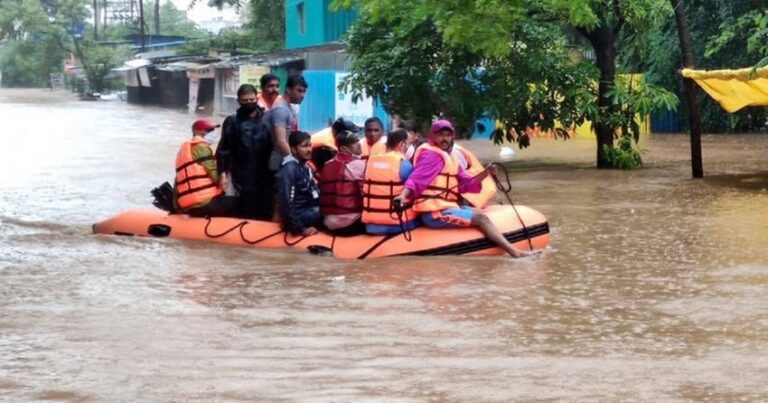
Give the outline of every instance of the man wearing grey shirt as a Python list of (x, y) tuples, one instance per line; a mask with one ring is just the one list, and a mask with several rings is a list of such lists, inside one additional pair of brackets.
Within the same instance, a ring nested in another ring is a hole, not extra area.
[(269, 162), (269, 170), (275, 173), (279, 170), (285, 156), (291, 155), (290, 148), (288, 144), (288, 137), (291, 132), (298, 131), (298, 117), (291, 107), (291, 104), (300, 104), (304, 99), (308, 86), (304, 78), (300, 75), (295, 75), (288, 78), (285, 90), (283, 97), (277, 100), (265, 117), (268, 126), (272, 137), (273, 149)]

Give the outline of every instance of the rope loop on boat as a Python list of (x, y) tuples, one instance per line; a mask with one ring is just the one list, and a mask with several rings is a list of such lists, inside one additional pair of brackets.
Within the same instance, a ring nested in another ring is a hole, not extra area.
[[(528, 229), (517, 209), (515, 204), (510, 195), (512, 188), (508, 170), (503, 164), (497, 162), (493, 162), (482, 172), (485, 172), (489, 170), (491, 166), (497, 167), (496, 168), (497, 173), (491, 175), (498, 190), (502, 192), (506, 197), (507, 200), (515, 213), (522, 228), (524, 235), (528, 241), (529, 245), (529, 250), (533, 250), (532, 240), (528, 233)], [(499, 172), (503, 172), (504, 175), (503, 180), (499, 177)]]

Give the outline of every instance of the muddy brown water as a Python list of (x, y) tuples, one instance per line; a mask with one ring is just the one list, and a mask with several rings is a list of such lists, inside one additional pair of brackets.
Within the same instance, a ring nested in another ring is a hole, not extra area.
[[(705, 180), (690, 179), (689, 150), (685, 136), (655, 136), (644, 142), (646, 167), (631, 172), (593, 170), (594, 140), (555, 141), (536, 139), (511, 162), (514, 201), (540, 210), (548, 217), (552, 232), (551, 247), (539, 258), (402, 258), (367, 261), (342, 261), (294, 252), (266, 251), (169, 240), (95, 236), (90, 225), (123, 209), (150, 205), (148, 190), (171, 176), (176, 148), (187, 135), (193, 117), (174, 111), (125, 105), (119, 101), (83, 102), (66, 93), (3, 89), (0, 94), (5, 167), (0, 192), (0, 400), (89, 402), (368, 401), (418, 402), (433, 401), (768, 401), (768, 153), (768, 136), (704, 136)], [(480, 138), (467, 144), (485, 159), (495, 157), (499, 150)]]

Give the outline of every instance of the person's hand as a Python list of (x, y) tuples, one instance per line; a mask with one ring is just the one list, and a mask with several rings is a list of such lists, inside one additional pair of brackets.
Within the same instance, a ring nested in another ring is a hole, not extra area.
[(401, 206), (405, 205), (405, 195), (403, 194), (401, 194), (392, 199), (392, 205), (395, 206), (399, 205)]
[(307, 227), (302, 231), (302, 235), (305, 236), (309, 236), (317, 234), (319, 231), (314, 227)]
[(498, 170), (496, 165), (494, 164), (489, 164), (486, 168), (486, 172), (491, 175), (494, 176), (495, 176), (498, 174)]

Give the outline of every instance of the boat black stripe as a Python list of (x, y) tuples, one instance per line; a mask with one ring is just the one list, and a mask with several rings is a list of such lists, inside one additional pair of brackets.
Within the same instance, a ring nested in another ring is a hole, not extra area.
[[(411, 255), (414, 256), (432, 256), (465, 254), (495, 247), (497, 246), (485, 238), (478, 239), (445, 246), (402, 254), (397, 256)], [(549, 233), (548, 222), (528, 227), (525, 231), (521, 229), (503, 234), (510, 243), (520, 242), (519, 241)]]
[(374, 251), (384, 243), (389, 240), (395, 237), (400, 235), (400, 233), (396, 233), (398, 234), (391, 234), (387, 235), (375, 244), (365, 252), (356, 259), (365, 259), (368, 255)]

